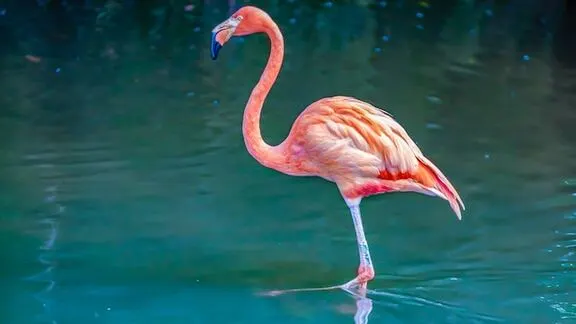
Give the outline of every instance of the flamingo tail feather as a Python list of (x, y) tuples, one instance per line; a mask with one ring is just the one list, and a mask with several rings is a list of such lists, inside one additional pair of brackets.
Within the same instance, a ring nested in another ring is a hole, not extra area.
[(454, 187), (446, 177), (431, 161), (424, 157), (419, 157), (422, 173), (426, 174), (425, 178), (427, 178), (427, 189), (436, 195), (448, 201), (452, 209), (460, 221), (462, 217), (461, 211), (465, 210), (465, 205)]

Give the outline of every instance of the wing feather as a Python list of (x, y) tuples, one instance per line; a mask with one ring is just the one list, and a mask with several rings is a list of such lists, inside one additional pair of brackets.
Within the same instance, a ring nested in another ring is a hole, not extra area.
[(378, 172), (383, 169), (392, 174), (401, 173), (410, 173), (416, 170), (418, 163), (417, 157), (421, 152), (399, 123), (395, 121), (389, 113), (370, 104), (351, 97), (338, 96), (321, 99), (309, 107), (310, 109), (304, 118), (309, 127), (315, 130), (307, 140), (309, 142), (315, 142), (315, 147), (320, 140), (323, 150), (330, 150), (330, 147), (337, 148), (340, 154), (347, 154), (341, 149), (346, 149), (356, 154), (373, 156), (375, 158), (363, 160), (377, 169), (371, 172)]
[(430, 161), (423, 154), (401, 125), (393, 119), (392, 115), (370, 104), (351, 97), (336, 96), (319, 100), (308, 107), (298, 119), (296, 129), (302, 130), (301, 139), (296, 145), (298, 152), (302, 147), (307, 152), (306, 160), (312, 164), (311, 168), (324, 178), (335, 181), (342, 190), (351, 197), (390, 191), (412, 191), (439, 196), (448, 201), (458, 217), (461, 217), (460, 206), (464, 210), (464, 205), (457, 192), (440, 170)]

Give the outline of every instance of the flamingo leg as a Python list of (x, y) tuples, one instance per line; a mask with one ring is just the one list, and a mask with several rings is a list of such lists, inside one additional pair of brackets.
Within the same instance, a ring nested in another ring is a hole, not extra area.
[(310, 288), (301, 288), (269, 291), (264, 295), (274, 296), (290, 292), (301, 292), (322, 291), (336, 289), (341, 289), (359, 298), (365, 298), (367, 293), (367, 283), (374, 278), (375, 271), (372, 262), (371, 257), (362, 222), (359, 202), (351, 202), (347, 201), (352, 217), (356, 234), (357, 241), (360, 260), (360, 264), (358, 268), (358, 275), (353, 279), (343, 284), (333, 286)]
[(353, 221), (357, 240), (360, 262), (357, 277), (342, 285), (341, 288), (345, 290), (351, 290), (357, 288), (359, 294), (365, 296), (367, 288), (367, 283), (374, 278), (375, 273), (371, 257), (362, 222), (359, 203), (349, 204), (349, 206)]

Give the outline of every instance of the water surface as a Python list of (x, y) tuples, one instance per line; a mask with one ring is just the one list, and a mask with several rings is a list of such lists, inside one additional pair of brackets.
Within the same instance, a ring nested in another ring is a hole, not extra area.
[[(121, 8), (105, 7), (109, 16), (98, 16), (88, 3), (71, 11), (8, 3), (0, 25), (6, 44), (1, 53), (0, 176), (0, 252), (1, 315), (3, 323), (351, 323), (356, 309), (355, 300), (341, 291), (290, 294), (272, 298), (257, 295), (262, 290), (333, 285), (352, 278), (358, 263), (353, 227), (348, 211), (333, 184), (318, 179), (290, 177), (262, 167), (246, 153), (240, 131), (243, 106), (265, 63), (269, 44), (261, 35), (235, 40), (225, 47), (218, 62), (209, 59), (209, 31), (231, 11), (227, 4), (197, 3), (192, 11), (184, 11), (184, 3), (148, 5), (126, 1)], [(574, 35), (561, 5), (519, 4), (495, 5), (445, 1), (442, 6), (427, 2), (331, 3), (289, 1), (276, 4), (260, 1), (281, 26), (286, 42), (286, 63), (264, 109), (261, 128), (268, 143), (277, 144), (286, 136), (293, 120), (310, 103), (324, 96), (351, 95), (390, 111), (458, 189), (468, 208), (459, 222), (444, 201), (416, 194), (393, 194), (365, 199), (361, 208), (377, 274), (372, 284), (370, 323), (576, 323), (576, 211), (575, 86)], [(38, 63), (25, 59), (26, 54), (42, 58)]]

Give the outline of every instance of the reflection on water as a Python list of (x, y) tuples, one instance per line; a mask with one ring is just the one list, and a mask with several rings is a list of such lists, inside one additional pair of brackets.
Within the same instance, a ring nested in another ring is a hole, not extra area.
[(42, 218), (38, 223), (46, 228), (46, 239), (38, 250), (46, 252), (39, 254), (37, 260), (45, 268), (40, 272), (26, 279), (46, 284), (45, 288), (33, 296), (41, 303), (44, 313), (37, 317), (50, 321), (53, 319), (52, 308), (53, 307), (50, 294), (55, 287), (56, 283), (53, 273), (56, 269), (57, 265), (55, 260), (54, 251), (55, 244), (58, 236), (58, 229), (59, 223), (56, 217), (64, 211), (64, 207), (56, 202), (56, 187), (47, 187), (45, 202), (51, 205), (48, 209), (55, 209), (53, 213)]
[(461, 222), (456, 221), (445, 202), (420, 195), (397, 194), (365, 199), (362, 207), (377, 274), (367, 299), (356, 300), (342, 291), (289, 294), (265, 299), (258, 291), (331, 285), (349, 278), (357, 268), (355, 237), (347, 209), (333, 185), (318, 179), (295, 179), (260, 167), (245, 151), (240, 129), (243, 106), (264, 65), (269, 45), (262, 36), (233, 41), (217, 63), (209, 60), (209, 30), (241, 2), (193, 1), (151, 2), (113, 1), (64, 4), (52, 0), (47, 7), (10, 0), (0, 8), (0, 33), (6, 46), (0, 47), (1, 106), (0, 121), (0, 212), (1, 304), (4, 323), (242, 323), (361, 322), (371, 306), (368, 323), (570, 323), (575, 321), (576, 169), (574, 164), (576, 59), (574, 13), (560, 1), (509, 1), (505, 3), (455, 1), (255, 2), (270, 12), (284, 32), (287, 50), (285, 65), (263, 112), (262, 129), (268, 143), (281, 142), (299, 111), (318, 98), (338, 94), (355, 96), (389, 110), (405, 127), (425, 153), (448, 175), (468, 206)]

